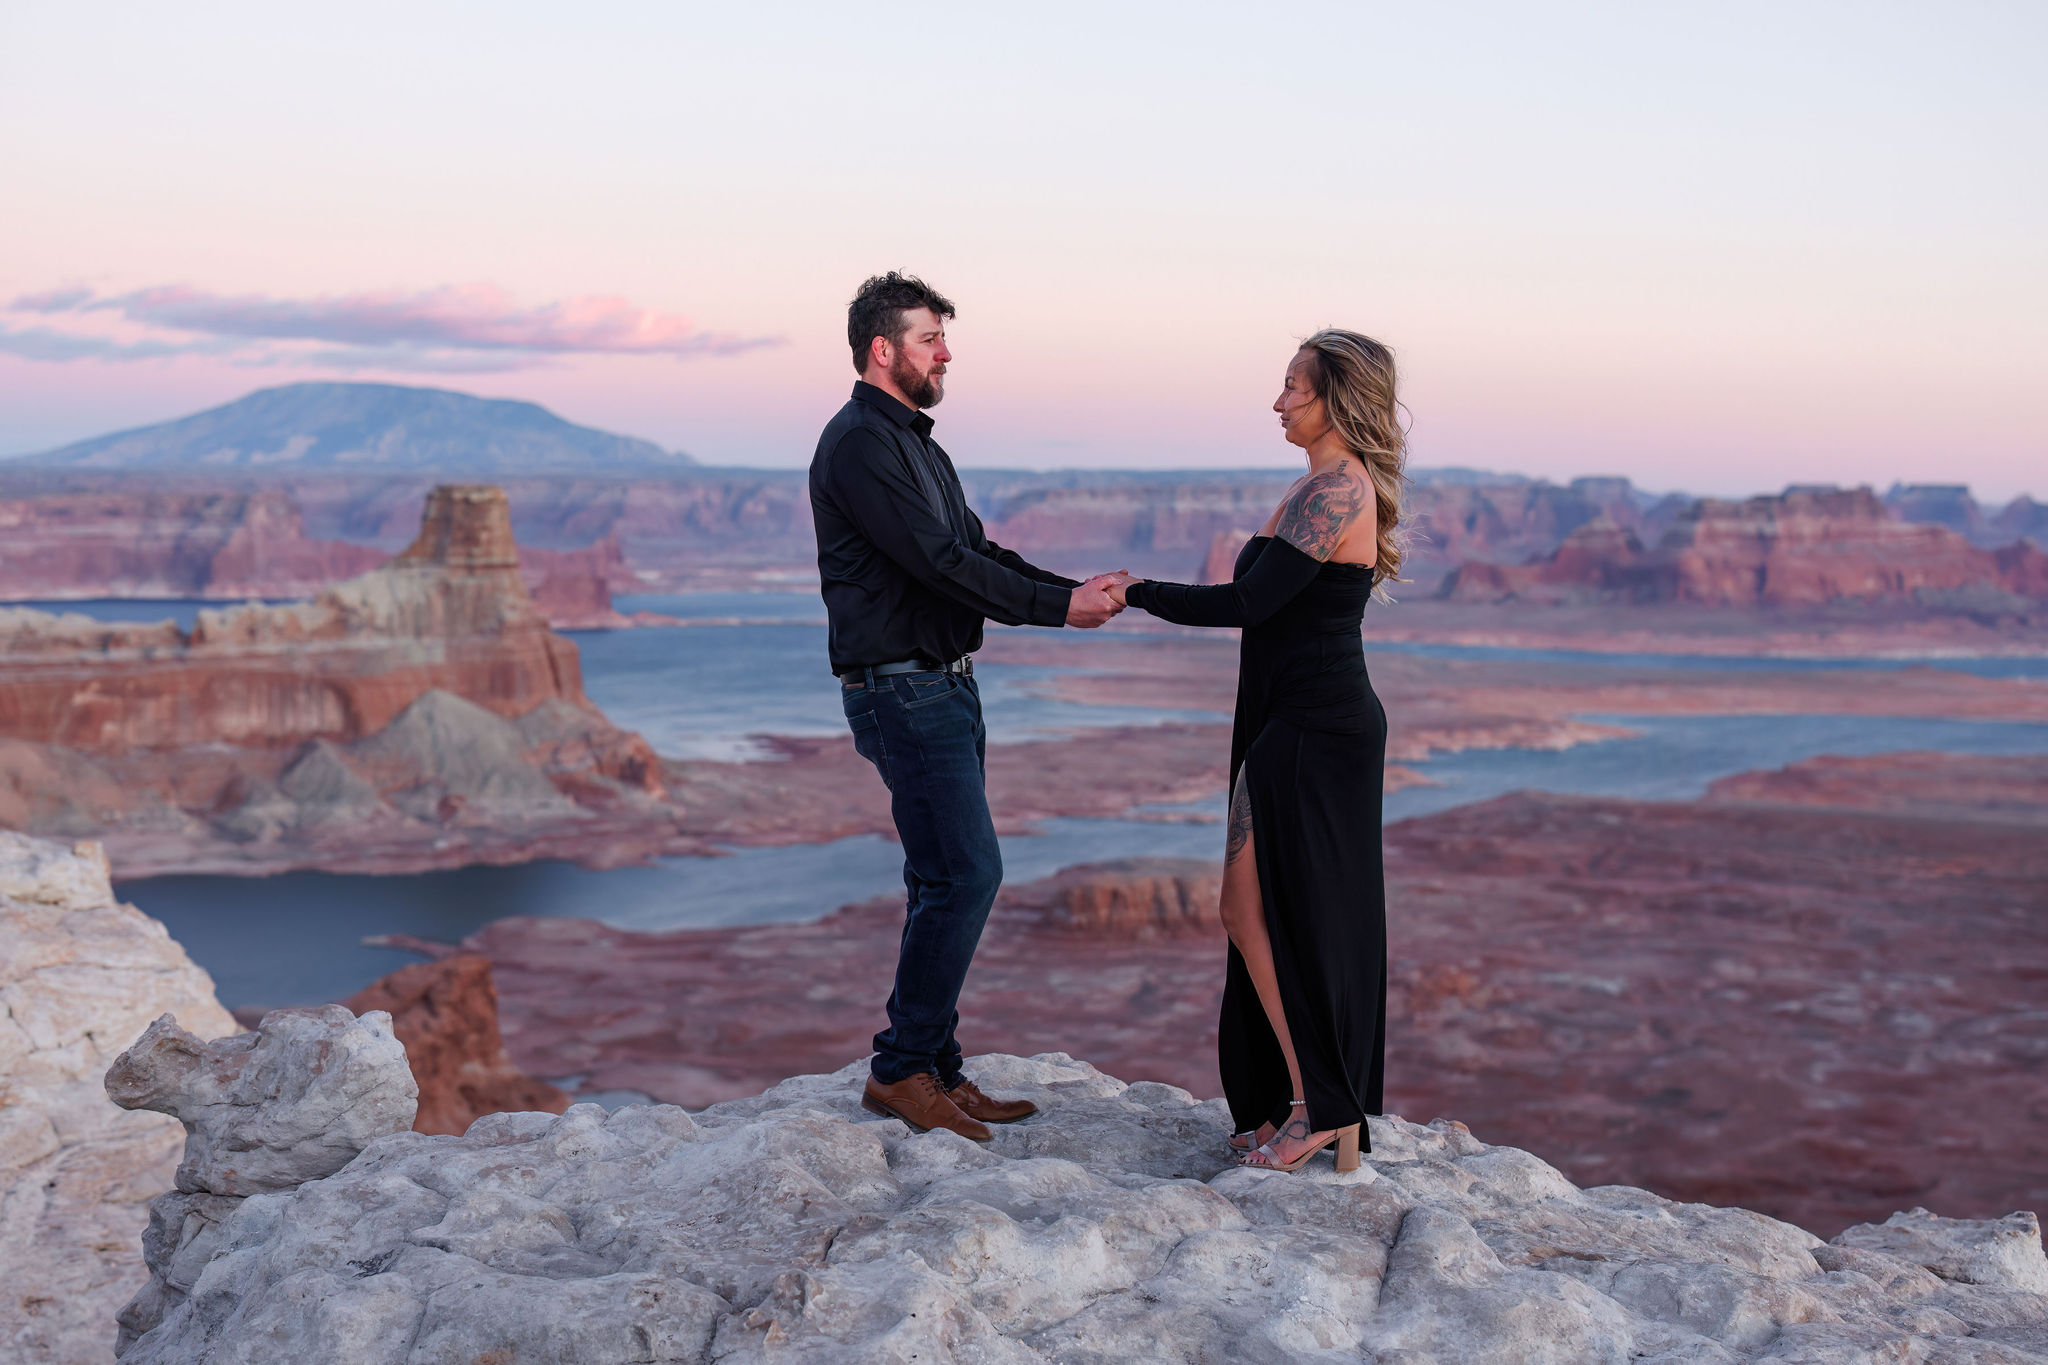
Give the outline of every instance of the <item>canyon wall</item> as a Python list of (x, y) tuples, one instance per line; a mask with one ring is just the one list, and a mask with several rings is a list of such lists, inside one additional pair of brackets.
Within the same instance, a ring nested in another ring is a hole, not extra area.
[[(1421, 470), (1405, 501), (1410, 549), (1398, 598), (1475, 605), (1494, 603), (1688, 605), (1748, 610), (1881, 601), (1954, 616), (2017, 611), (2048, 592), (2048, 512), (2024, 498), (1988, 510), (1957, 487), (1897, 486), (1880, 500), (1867, 490), (1800, 489), (1739, 502), (1648, 495), (1621, 478), (1585, 477), (1563, 484), (1492, 476), (1439, 477)], [(314, 473), (226, 490), (185, 475), (120, 476), (21, 470), (0, 474), (0, 599), (124, 596), (307, 596), (406, 547), (429, 482)], [(801, 471), (704, 470), (670, 477), (523, 477), (504, 484), (530, 601), (559, 628), (617, 627), (638, 621), (613, 609), (612, 594), (699, 588), (805, 588), (815, 575), (808, 501)], [(1282, 498), (1293, 471), (1023, 473), (969, 469), (962, 478), (993, 539), (1070, 574), (1124, 566), (1146, 577), (1222, 581), (1240, 544)]]
[(2025, 540), (1997, 549), (1984, 549), (1945, 525), (1900, 521), (1869, 489), (1793, 488), (1782, 494), (1733, 502), (1709, 499), (1692, 504), (1653, 545), (1623, 523), (1604, 517), (1582, 524), (1548, 555), (1520, 565), (1466, 562), (1445, 579), (1438, 595), (1451, 601), (1474, 603), (1509, 601), (1557, 604), (1603, 601), (1745, 609), (1815, 607), (1839, 602), (1876, 603), (1972, 612), (2030, 612), (2048, 595), (2048, 555)]
[(300, 508), (285, 489), (270, 488), (240, 491), (151, 490), (68, 493), (0, 499), (0, 596), (16, 599), (87, 597), (307, 597), (332, 583), (376, 567), (388, 554), (373, 546), (307, 537)]
[[(613, 593), (704, 582), (751, 587), (790, 581), (811, 571), (815, 557), (805, 479), (798, 470), (704, 470), (668, 477), (513, 477), (503, 482), (534, 585), (569, 568), (551, 555), (597, 552), (575, 572), (602, 580)], [(411, 536), (416, 508), (432, 481), (402, 476), (373, 480), (332, 473), (296, 472), (259, 485), (227, 475), (114, 475), (22, 469), (0, 472), (0, 493), (54, 521), (61, 503), (75, 523), (98, 507), (106, 542), (139, 546), (123, 578), (81, 561), (75, 571), (13, 577), (0, 559), (0, 594), (15, 596), (137, 595), (158, 581), (182, 595), (206, 595), (201, 526), (232, 523), (242, 502), (263, 496), (279, 516), (302, 517), (307, 545), (395, 551)], [(1111, 559), (1152, 576), (1187, 577), (1218, 537), (1261, 525), (1299, 471), (1284, 465), (1268, 470), (1148, 473), (1117, 471), (1032, 473), (966, 469), (962, 481), (993, 540), (1071, 570), (1101, 569)], [(1513, 563), (1549, 551), (1574, 528), (1602, 516), (1654, 538), (1685, 499), (1651, 498), (1619, 478), (1583, 478), (1564, 485), (1513, 479), (1436, 480), (1423, 470), (1410, 492), (1415, 570), (1429, 581), (1467, 557)], [(168, 530), (148, 540), (133, 534), (138, 499), (186, 506), (194, 527), (184, 568), (162, 566)], [(268, 540), (279, 567), (269, 580), (260, 568), (221, 574), (222, 589), (276, 596), (307, 578), (293, 565), (323, 552)], [(55, 533), (35, 530), (24, 511), (22, 557)], [(207, 533), (221, 542), (232, 530)]]
[(2048, 549), (2048, 506), (2026, 495), (2017, 496), (1999, 508), (1977, 502), (1966, 485), (1894, 484), (1884, 495), (1884, 502), (1901, 520), (1942, 525), (1961, 534), (1983, 548), (1996, 548), (2023, 539)]

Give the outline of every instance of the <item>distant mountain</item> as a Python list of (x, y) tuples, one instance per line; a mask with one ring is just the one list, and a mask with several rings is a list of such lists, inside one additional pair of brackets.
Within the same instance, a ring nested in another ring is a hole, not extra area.
[(177, 420), (83, 441), (20, 461), (28, 464), (110, 469), (406, 472), (444, 478), (550, 473), (658, 472), (693, 465), (688, 456), (666, 452), (650, 442), (575, 425), (532, 403), (479, 397), (445, 390), (372, 383), (311, 382), (260, 390), (233, 402)]

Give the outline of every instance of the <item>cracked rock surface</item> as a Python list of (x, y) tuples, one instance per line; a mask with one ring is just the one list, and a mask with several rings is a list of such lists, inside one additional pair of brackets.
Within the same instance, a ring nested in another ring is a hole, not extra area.
[(976, 1058), (969, 1071), (987, 1090), (1035, 1099), (1042, 1112), (981, 1145), (867, 1115), (856, 1103), (864, 1062), (692, 1114), (670, 1105), (485, 1116), (460, 1137), (401, 1132), (378, 1138), (336, 1175), (243, 1199), (222, 1218), (185, 1299), (128, 1350), (127, 1365), (488, 1361), (1149, 1362), (1669, 1362), (2048, 1362), (2048, 1269), (2032, 1214), (1972, 1223), (1914, 1212), (1848, 1230), (1832, 1243), (1750, 1211), (1677, 1203), (1626, 1186), (1580, 1190), (1531, 1153), (1484, 1144), (1458, 1124), (1374, 1120), (1366, 1165), (1340, 1178), (1325, 1156), (1297, 1175), (1235, 1169), (1224, 1161), (1224, 1108), (1157, 1082), (1128, 1085), (1062, 1054)]
[(211, 980), (156, 921), (114, 900), (104, 855), (96, 843), (64, 844), (0, 830), (0, 1360), (21, 1365), (86, 1365), (113, 1359), (115, 1311), (145, 1280), (138, 1242), (146, 1220), (145, 1202), (170, 1183), (182, 1136), (177, 1123), (159, 1114), (124, 1112), (108, 1101), (99, 1079), (110, 1063), (158, 1015), (173, 1010), (205, 1037), (234, 1032), (236, 1024), (215, 999)]
[(187, 1135), (173, 1190), (152, 1200), (142, 1246), (151, 1279), (118, 1313), (117, 1357), (177, 1309), (213, 1256), (227, 1226), (249, 1195), (290, 1190), (342, 1170), (376, 1138), (412, 1128), (418, 1091), (388, 1012), (370, 1011), (359, 1018), (343, 1006), (272, 1011), (250, 1032), (207, 1042), (181, 1028), (171, 1014), (160, 1017), (105, 1073), (107, 1096), (123, 1109), (160, 1111), (181, 1121)]

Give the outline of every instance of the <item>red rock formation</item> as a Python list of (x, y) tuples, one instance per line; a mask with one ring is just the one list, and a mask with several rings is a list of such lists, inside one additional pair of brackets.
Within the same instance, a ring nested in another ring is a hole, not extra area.
[(1977, 547), (1961, 534), (1940, 525), (1897, 521), (1869, 489), (1794, 488), (1781, 495), (1736, 503), (1703, 499), (1686, 512), (1653, 550), (1616, 523), (1602, 518), (1577, 528), (1547, 557), (1519, 566), (1465, 563), (1446, 579), (1440, 595), (1459, 602), (1525, 601), (1558, 603), (1604, 601), (1744, 609), (1817, 607), (1844, 601), (2013, 611), (2017, 602), (2048, 596), (2048, 557), (2027, 543), (1994, 552)]
[(564, 1112), (570, 1100), (562, 1091), (519, 1070), (507, 1056), (499, 1030), (497, 996), (488, 961), (474, 954), (457, 954), (434, 962), (414, 964), (387, 975), (343, 1003), (358, 1015), (370, 1010), (387, 1010), (420, 1091), (414, 1130), (423, 1133), (460, 1134), (481, 1115), (511, 1111)]
[(551, 699), (585, 707), (575, 646), (552, 632), (529, 598), (518, 567), (504, 494), (498, 489), (449, 487), (430, 495), (417, 542), (385, 567), (329, 588), (310, 604), (202, 612), (189, 637), (168, 628), (65, 626), (32, 613), (8, 613), (12, 648), (0, 657), (0, 735), (96, 752), (185, 747), (213, 742), (293, 747), (312, 739), (352, 740), (379, 730), (431, 689), (449, 691), (505, 716), (518, 716)]

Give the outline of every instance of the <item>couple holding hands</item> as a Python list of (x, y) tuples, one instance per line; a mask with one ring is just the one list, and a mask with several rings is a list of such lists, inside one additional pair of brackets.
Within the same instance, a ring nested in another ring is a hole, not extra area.
[(1339, 1171), (1356, 1168), (1366, 1116), (1381, 1112), (1386, 973), (1381, 807), (1386, 718), (1368, 680), (1359, 625), (1375, 586), (1396, 576), (1404, 435), (1397, 418), (1393, 356), (1369, 337), (1332, 328), (1307, 337), (1288, 364), (1276, 410), (1284, 437), (1305, 455), (1306, 471), (1239, 554), (1231, 583), (1196, 587), (1107, 573), (1080, 583), (1037, 567), (988, 539), (926, 414), (943, 397), (951, 303), (920, 280), (892, 273), (867, 280), (849, 306), (848, 337), (860, 382), (821, 436), (809, 474), (831, 658), (856, 746), (887, 784), (904, 855), (907, 913), (885, 1031), (878, 1034), (862, 1104), (920, 1129), (946, 1128), (976, 1140), (1035, 1111), (1029, 1102), (989, 1097), (965, 1076), (956, 1035), (958, 997), (1003, 873), (983, 780), (986, 736), (971, 660), (987, 618), (1011, 625), (1096, 627), (1127, 606), (1182, 624), (1242, 630), (1220, 918), (1230, 937), (1219, 1031), (1219, 1066), (1242, 1164), (1291, 1171), (1333, 1145)]

